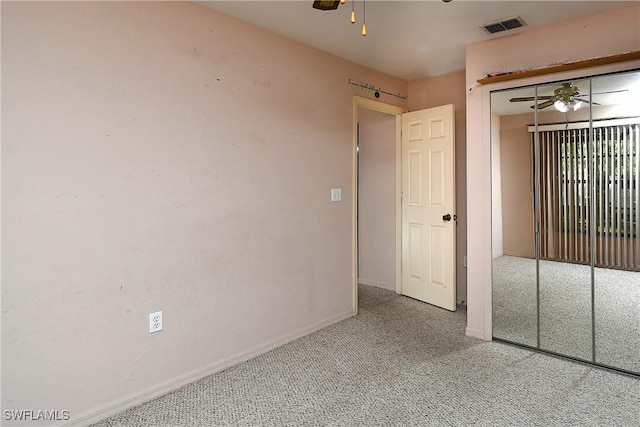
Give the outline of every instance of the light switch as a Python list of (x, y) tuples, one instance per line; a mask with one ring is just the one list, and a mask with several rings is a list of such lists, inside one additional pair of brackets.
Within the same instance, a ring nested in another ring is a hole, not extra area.
[(332, 202), (336, 202), (341, 201), (341, 188), (332, 188), (331, 191), (331, 200)]

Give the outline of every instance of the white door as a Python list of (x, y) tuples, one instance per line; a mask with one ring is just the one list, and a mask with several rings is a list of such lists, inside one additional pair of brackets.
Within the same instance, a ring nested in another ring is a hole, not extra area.
[(456, 309), (455, 245), (455, 224), (454, 111), (453, 104), (402, 114), (402, 273), (401, 294), (453, 311)]

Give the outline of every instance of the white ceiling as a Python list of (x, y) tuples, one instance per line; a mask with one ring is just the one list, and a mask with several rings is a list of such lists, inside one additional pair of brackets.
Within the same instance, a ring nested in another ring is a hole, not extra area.
[[(349, 21), (352, 5), (352, 0), (332, 11), (320, 11), (312, 8), (312, 0), (258, 1), (196, 1), (210, 8), (368, 67), (408, 80), (434, 76), (465, 69), (465, 45), (471, 43), (568, 20), (578, 17), (629, 6), (639, 0), (615, 1), (549, 1), (545, 0), (511, 1), (455, 0), (444, 2), (440, 0), (406, 1), (386, 0), (366, 0), (366, 20), (368, 35), (364, 37), (360, 35), (362, 19), (363, 0), (356, 0), (354, 4), (359, 23), (352, 25)], [(485, 32), (480, 26), (485, 24), (518, 15), (527, 23), (526, 27), (492, 35)]]

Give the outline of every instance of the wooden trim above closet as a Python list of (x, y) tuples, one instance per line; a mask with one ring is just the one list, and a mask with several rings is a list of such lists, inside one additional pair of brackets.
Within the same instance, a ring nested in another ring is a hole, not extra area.
[(605, 57), (595, 58), (558, 64), (537, 68), (492, 74), (477, 80), (479, 84), (486, 84), (531, 77), (553, 73), (605, 65), (622, 62), (640, 59), (640, 51), (634, 51), (626, 53), (613, 55)]

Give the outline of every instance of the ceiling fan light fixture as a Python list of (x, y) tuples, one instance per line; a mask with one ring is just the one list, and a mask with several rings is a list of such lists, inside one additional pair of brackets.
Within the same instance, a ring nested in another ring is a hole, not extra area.
[(565, 113), (569, 111), (569, 110), (576, 111), (584, 104), (581, 100), (577, 100), (573, 98), (567, 99), (559, 99), (554, 102), (554, 107), (559, 111)]
[(561, 112), (565, 113), (569, 111), (569, 108), (567, 104), (562, 100), (556, 100), (554, 103), (554, 107), (560, 112)]

